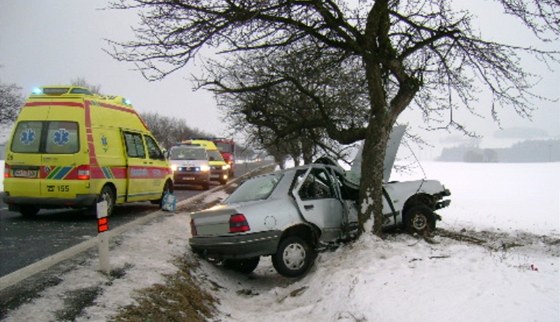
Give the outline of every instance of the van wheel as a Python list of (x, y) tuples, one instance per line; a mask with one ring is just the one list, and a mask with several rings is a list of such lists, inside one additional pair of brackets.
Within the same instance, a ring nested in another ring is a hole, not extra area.
[(167, 181), (164, 186), (161, 197), (159, 200), (152, 201), (153, 204), (159, 204), (160, 208), (163, 206), (163, 198), (166, 194), (170, 194), (173, 193), (173, 183), (172, 185), (171, 181)]
[(30, 218), (36, 216), (40, 209), (34, 206), (20, 206), (19, 209), (19, 211), (23, 217), (28, 218)]
[(105, 185), (102, 189), (98, 199), (98, 202), (102, 201), (106, 201), (107, 203), (107, 216), (111, 216), (112, 213), (116, 202), (115, 196), (115, 192), (113, 190), (109, 185)]

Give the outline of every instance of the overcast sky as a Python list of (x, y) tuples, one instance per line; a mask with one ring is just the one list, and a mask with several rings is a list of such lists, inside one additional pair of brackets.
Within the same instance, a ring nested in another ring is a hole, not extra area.
[[(205, 91), (193, 92), (189, 76), (193, 70), (185, 69), (159, 82), (148, 82), (135, 70), (133, 65), (115, 61), (101, 49), (108, 46), (104, 39), (121, 40), (132, 39), (131, 25), (137, 25), (135, 13), (110, 10), (97, 10), (107, 6), (107, 0), (89, 0), (85, 1), (67, 0), (0, 0), (0, 81), (4, 83), (15, 83), (22, 87), (26, 96), (36, 86), (68, 83), (72, 79), (83, 78), (92, 84), (100, 84), (103, 93), (128, 97), (139, 112), (157, 112), (161, 114), (185, 119), (188, 125), (218, 135), (228, 135), (212, 95)], [(497, 7), (488, 6), (489, 1), (477, 0), (485, 6), (479, 4), (476, 8), (483, 34), (494, 38), (517, 42), (529, 35), (512, 20), (498, 19)], [(560, 103), (541, 103), (532, 123), (509, 112), (503, 112), (503, 127), (534, 127), (543, 129), (553, 136), (560, 136)], [(527, 62), (529, 69), (541, 74), (543, 78), (536, 90), (538, 94), (554, 98), (560, 97), (560, 79), (558, 65), (554, 73), (542, 68), (536, 68), (537, 63)], [(481, 119), (464, 116), (471, 123), (473, 128), (483, 134), (491, 134), (499, 127), (489, 119)], [(418, 123), (414, 112), (407, 112), (402, 118)], [(482, 116), (489, 116), (488, 109), (482, 108)], [(473, 1), (458, 1), (463, 5), (472, 5)], [(480, 104), (489, 104), (482, 96)], [(558, 42), (553, 45), (560, 50)]]

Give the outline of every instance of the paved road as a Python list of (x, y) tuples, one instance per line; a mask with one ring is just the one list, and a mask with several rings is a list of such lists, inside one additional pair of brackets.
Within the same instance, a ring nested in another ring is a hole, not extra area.
[[(18, 213), (8, 211), (6, 205), (0, 201), (0, 277), (8, 274), (49, 256), (80, 243), (97, 235), (97, 223), (95, 215), (87, 214), (82, 210), (41, 210), (38, 215), (31, 219), (24, 218)], [(141, 202), (116, 207), (113, 214), (110, 218), (110, 228), (114, 228), (157, 210), (158, 207), (147, 202)], [(195, 187), (175, 188), (175, 194), (179, 201), (193, 196), (203, 191)], [(236, 168), (236, 176), (239, 176), (259, 165), (254, 163), (249, 165), (241, 165)]]

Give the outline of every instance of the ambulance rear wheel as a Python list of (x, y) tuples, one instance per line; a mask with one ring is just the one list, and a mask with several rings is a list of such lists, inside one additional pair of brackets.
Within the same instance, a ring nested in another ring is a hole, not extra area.
[(34, 206), (20, 206), (19, 211), (23, 217), (30, 218), (36, 216), (40, 209)]
[(106, 201), (107, 203), (107, 216), (111, 215), (115, 205), (115, 193), (111, 187), (107, 185), (105, 185), (101, 191), (100, 196), (99, 194), (98, 202), (102, 201)]

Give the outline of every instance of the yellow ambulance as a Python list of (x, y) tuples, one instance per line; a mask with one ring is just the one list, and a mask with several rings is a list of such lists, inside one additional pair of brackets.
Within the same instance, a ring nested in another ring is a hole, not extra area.
[(6, 148), (3, 200), (11, 211), (18, 211), (24, 216), (34, 216), (41, 208), (94, 208), (99, 201), (107, 200), (109, 215), (116, 204), (139, 201), (150, 201), (161, 204), (162, 196), (173, 189), (172, 172), (169, 163), (157, 142), (133, 107), (123, 97), (93, 95), (87, 88), (72, 86), (48, 86), (34, 90), (21, 109)]

